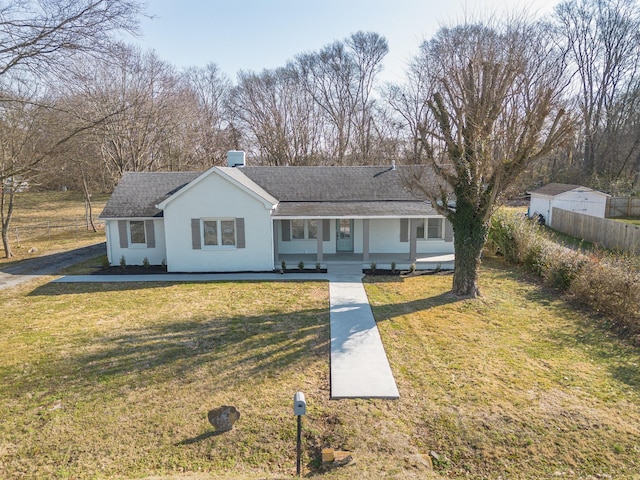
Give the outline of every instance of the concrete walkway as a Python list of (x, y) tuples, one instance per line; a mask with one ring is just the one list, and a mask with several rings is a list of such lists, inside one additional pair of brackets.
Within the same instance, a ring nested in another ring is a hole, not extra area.
[(360, 265), (338, 265), (329, 267), (331, 351), (331, 398), (379, 398), (398, 399), (399, 394), (363, 284)]
[(330, 297), (330, 315), (331, 357), (330, 361), (331, 381), (331, 398), (382, 398), (395, 399), (400, 397), (362, 282), (361, 265), (330, 265), (328, 274), (310, 273), (279, 274), (275, 273), (203, 274), (102, 275), (78, 275), (62, 277), (53, 281), (57, 283), (97, 282), (117, 283), (122, 282), (176, 282), (229, 281), (295, 281), (308, 280), (329, 281)]

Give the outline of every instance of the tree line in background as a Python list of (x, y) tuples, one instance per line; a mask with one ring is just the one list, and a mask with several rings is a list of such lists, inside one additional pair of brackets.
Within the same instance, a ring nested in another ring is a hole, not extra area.
[[(352, 165), (420, 162), (425, 151), (421, 131), (433, 85), (427, 53), (431, 41), (425, 41), (408, 67), (403, 84), (382, 84), (378, 77), (389, 46), (382, 35), (361, 31), (314, 52), (301, 53), (281, 68), (259, 72), (241, 71), (234, 84), (214, 65), (180, 71), (151, 52), (113, 42), (110, 34), (117, 29), (134, 30), (140, 9), (134, 1), (71, 1), (71, 12), (67, 2), (39, 2), (11, 4), (0, 11), (0, 95), (3, 178), (22, 176), (47, 187), (78, 187), (83, 180), (94, 188), (109, 192), (124, 171), (204, 169), (223, 162), (227, 149), (246, 149), (253, 163), (267, 165)], [(575, 0), (558, 4), (552, 17), (534, 23), (536, 30), (545, 31), (562, 50), (566, 67), (560, 74), (566, 82), (563, 94), (567, 109), (576, 117), (575, 136), (529, 173), (528, 183), (553, 180), (591, 183), (608, 190), (637, 190), (640, 161), (640, 80), (640, 23), (638, 3), (630, 0)], [(85, 31), (61, 22), (74, 17)], [(41, 24), (17, 26), (20, 20), (37, 19)], [(92, 5), (92, 11), (79, 13), (84, 6)], [(54, 28), (56, 21), (63, 25), (63, 32)], [(458, 31), (458, 41), (465, 40), (464, 32)]]
[[(214, 64), (180, 71), (153, 53), (114, 41), (116, 31), (136, 32), (142, 8), (135, 0), (33, 0), (0, 7), (0, 179), (3, 185), (1, 208), (4, 231), (11, 216), (12, 194), (25, 182), (54, 190), (64, 187), (83, 191), (89, 202), (91, 192), (110, 192), (124, 171), (154, 171), (201, 170), (224, 163), (227, 150), (244, 149), (254, 165), (313, 165), (424, 164), (436, 169), (444, 183), (473, 180), (480, 211), (473, 213), (483, 222), (509, 187), (515, 192), (550, 181), (581, 183), (613, 193), (634, 193), (640, 189), (640, 9), (635, 0), (569, 0), (558, 4), (550, 17), (533, 21), (506, 18), (499, 22), (472, 22), (443, 29), (419, 46), (400, 84), (383, 83), (379, 78), (388, 44), (378, 33), (360, 32), (329, 44), (318, 51), (301, 53), (280, 68), (259, 72), (241, 71), (234, 83)], [(436, 198), (439, 188), (424, 193)]]

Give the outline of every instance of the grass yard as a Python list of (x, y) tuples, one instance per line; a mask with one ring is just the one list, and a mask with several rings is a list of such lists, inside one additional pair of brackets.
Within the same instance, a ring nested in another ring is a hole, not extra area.
[[(574, 310), (556, 295), (522, 278), (496, 259), (486, 257), (481, 276), (482, 300), (455, 301), (448, 294), (451, 276), (369, 277), (366, 287), (400, 391), (400, 400), (329, 400), (329, 339), (328, 287), (325, 283), (93, 284), (46, 284), (43, 280), (0, 292), (3, 309), (0, 329), (0, 478), (291, 478), (295, 470), (295, 418), (292, 411), (292, 395), (299, 390), (305, 391), (309, 413), (304, 419), (304, 473), (330, 479), (427, 478), (640, 478), (640, 352), (594, 326), (586, 315)], [(232, 431), (215, 437), (205, 417), (208, 409), (234, 404), (242, 415)], [(317, 470), (319, 449), (325, 446), (353, 451), (357, 463), (320, 474)], [(415, 453), (438, 453), (432, 472), (416, 461)]]
[(617, 218), (613, 220), (615, 220), (630, 224), (638, 226), (640, 226), (640, 218)]
[[(10, 241), (14, 255), (13, 259), (6, 259), (0, 242), (0, 266), (23, 259), (35, 257), (58, 251), (67, 250), (105, 241), (104, 230), (100, 225), (96, 234), (86, 229), (84, 200), (82, 194), (78, 192), (66, 191), (68, 192), (28, 192), (16, 194), (14, 211), (10, 227)], [(94, 219), (96, 221), (110, 195), (95, 195), (92, 202)]]

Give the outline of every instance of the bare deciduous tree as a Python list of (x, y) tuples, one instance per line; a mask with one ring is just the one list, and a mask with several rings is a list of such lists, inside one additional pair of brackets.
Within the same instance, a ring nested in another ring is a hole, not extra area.
[[(483, 248), (486, 241), (490, 217), (506, 189), (530, 163), (546, 155), (564, 140), (571, 130), (572, 122), (562, 109), (563, 64), (544, 29), (539, 25), (516, 20), (497, 25), (469, 24), (441, 29), (433, 39), (423, 44), (417, 65), (423, 65), (428, 79), (426, 86), (428, 114), (419, 128), (428, 167), (415, 170), (408, 180), (412, 188), (429, 198), (433, 204), (453, 225), (456, 254), (453, 293), (458, 296), (475, 296), (479, 293), (477, 278)], [(438, 185), (429, 184), (429, 175), (436, 174)]]
[(74, 78), (72, 82), (77, 88), (77, 97), (83, 99), (85, 109), (97, 117), (108, 117), (109, 121), (102, 122), (99, 129), (94, 129), (95, 141), (99, 143), (102, 158), (116, 183), (125, 171), (144, 171), (169, 167), (170, 159), (161, 155), (163, 143), (175, 138), (175, 126), (183, 120), (184, 112), (175, 112), (176, 105), (181, 105), (179, 79), (173, 68), (151, 51), (144, 52), (137, 48), (121, 45), (114, 49), (109, 61), (101, 59), (86, 62), (73, 72)]
[(357, 32), (348, 38), (345, 42), (350, 48), (357, 70), (357, 85), (355, 99), (356, 108), (353, 121), (354, 123), (356, 146), (361, 163), (369, 163), (371, 154), (374, 148), (373, 143), (376, 117), (372, 95), (374, 89), (376, 78), (382, 69), (382, 61), (388, 52), (388, 45), (385, 38), (374, 32)]
[(419, 58), (409, 66), (406, 76), (406, 82), (401, 86), (393, 84), (387, 85), (384, 91), (384, 98), (390, 110), (388, 123), (393, 117), (399, 125), (399, 129), (403, 130), (406, 138), (401, 156), (410, 164), (421, 164), (426, 139), (423, 138), (422, 133), (425, 129), (424, 121), (433, 121), (433, 117), (428, 115), (428, 106), (425, 100), (429, 94), (428, 90), (429, 80), (428, 76), (431, 69), (427, 64), (428, 58)]
[(2, 224), (2, 240), (6, 258), (12, 257), (8, 233), (14, 210), (15, 196), (24, 184), (36, 180), (45, 160), (60, 155), (72, 139), (95, 127), (106, 119), (91, 120), (53, 107), (54, 103), (51, 99), (42, 99), (37, 102), (32, 98), (22, 96), (12, 101), (0, 102), (0, 189), (0, 217)]
[(99, 122), (92, 120), (77, 128), (69, 128), (57, 135), (47, 137), (44, 133), (48, 130), (42, 120), (52, 108), (42, 95), (24, 95), (21, 90), (36, 91), (35, 85), (42, 85), (44, 77), (51, 77), (63, 71), (68, 59), (77, 54), (91, 54), (97, 56), (109, 49), (114, 31), (136, 32), (142, 7), (138, 0), (24, 0), (0, 4), (0, 105), (2, 116), (0, 187), (2, 191), (2, 232), (5, 256), (12, 256), (7, 234), (13, 211), (16, 178), (29, 178), (40, 163), (74, 135)]
[(259, 74), (248, 72), (241, 72), (238, 76), (238, 86), (232, 91), (231, 108), (235, 117), (244, 130), (255, 140), (258, 155), (263, 163), (270, 165), (304, 165), (316, 158), (321, 140), (322, 128), (318, 112), (313, 100), (297, 81), (296, 75), (290, 66), (274, 70), (266, 70)]
[(15, 69), (25, 70), (38, 75), (58, 69), (70, 55), (78, 52), (96, 54), (107, 49), (111, 42), (111, 34), (115, 31), (137, 32), (138, 17), (142, 12), (142, 4), (137, 0), (24, 0), (8, 2), (0, 6), (0, 77)]
[(296, 59), (296, 69), (300, 83), (319, 106), (332, 129), (333, 146), (328, 155), (340, 164), (346, 163), (348, 154), (355, 151), (358, 163), (367, 163), (371, 147), (370, 142), (374, 119), (371, 96), (376, 76), (380, 72), (382, 59), (388, 52), (388, 45), (383, 36), (369, 32), (357, 32), (345, 41), (337, 41), (316, 52), (299, 55)]
[(574, 87), (582, 120), (582, 157), (584, 171), (590, 175), (605, 176), (613, 180), (624, 172), (631, 173), (628, 167), (634, 165), (635, 156), (640, 154), (640, 145), (637, 140), (636, 130), (630, 133), (639, 101), (638, 86), (640, 71), (640, 7), (635, 0), (568, 0), (556, 6), (555, 17), (557, 35), (567, 53), (571, 68), (575, 73)]
[(228, 110), (229, 96), (231, 89), (231, 83), (215, 64), (211, 63), (203, 68), (191, 68), (184, 72), (183, 78), (192, 97), (193, 107), (197, 112), (195, 123), (191, 127), (193, 135), (192, 139), (193, 155), (201, 161), (206, 161), (207, 165), (223, 164), (228, 150), (238, 148), (235, 132), (229, 121), (231, 115)]

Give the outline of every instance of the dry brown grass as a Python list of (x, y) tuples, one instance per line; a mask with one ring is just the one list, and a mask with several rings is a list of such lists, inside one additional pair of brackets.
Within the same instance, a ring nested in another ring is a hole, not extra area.
[[(14, 213), (9, 231), (9, 235), (14, 257), (10, 259), (5, 259), (0, 242), (0, 266), (8, 263), (93, 244), (105, 241), (103, 225), (98, 225), (98, 232), (94, 233), (86, 229), (84, 200), (79, 192), (24, 192), (16, 195)], [(94, 221), (98, 217), (107, 201), (109, 195), (95, 195), (93, 201)]]
[(422, 451), (435, 450), (448, 458), (440, 468), (447, 478), (549, 478), (566, 476), (572, 478), (634, 478), (640, 468), (640, 381), (637, 371), (640, 360), (639, 351), (602, 331), (582, 313), (575, 311), (557, 296), (521, 279), (496, 260), (488, 259), (483, 269), (481, 284), (484, 298), (474, 301), (454, 301), (447, 293), (451, 280), (441, 277), (410, 279), (400, 283), (374, 283), (368, 289), (403, 399), (409, 395), (411, 407), (405, 417), (417, 419), (406, 424), (406, 433)]
[[(633, 478), (640, 469), (640, 352), (607, 334), (552, 293), (524, 280), (496, 259), (486, 259), (481, 275), (482, 299), (457, 301), (449, 296), (451, 276), (373, 277), (365, 284), (400, 391), (400, 400), (329, 400), (329, 368), (328, 287), (322, 283), (251, 283), (87, 285), (32, 283), (0, 294), (3, 311), (0, 327), (0, 476), (11, 478), (168, 478), (200, 480), (206, 478), (290, 478), (295, 470), (295, 418), (292, 411), (293, 392), (304, 390), (309, 406), (304, 422), (304, 473), (316, 476), (318, 449), (326, 446), (354, 451), (356, 464), (322, 474), (327, 479), (430, 478)], [(214, 437), (206, 420), (206, 410), (226, 403), (237, 406), (242, 416), (231, 432)], [(438, 452), (433, 472), (412, 462), (412, 454)]]

